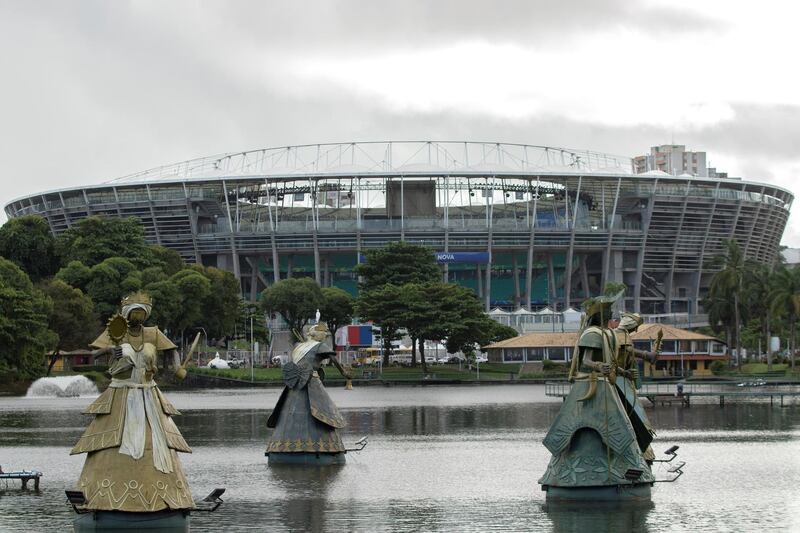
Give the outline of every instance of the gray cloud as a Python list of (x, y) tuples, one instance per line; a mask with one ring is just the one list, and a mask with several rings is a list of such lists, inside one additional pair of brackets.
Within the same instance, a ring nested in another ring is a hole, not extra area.
[(747, 177), (783, 182), (783, 177), (771, 175), (770, 160), (797, 161), (795, 142), (800, 136), (800, 107), (736, 103), (734, 120), (700, 129), (674, 130), (655, 126), (619, 127), (568, 120), (554, 114), (513, 121), (460, 112), (391, 112), (380, 101), (324, 85), (303, 93), (285, 87), (279, 71), (286, 56), (321, 52), (350, 56), (379, 49), (425, 48), (470, 38), (552, 48), (587, 33), (620, 29), (653, 32), (724, 32), (720, 22), (677, 9), (648, 7), (622, 0), (543, 2), (491, 2), (446, 1), (364, 2), (209, 2), (194, 10), (194, 3), (49, 2), (0, 2), (0, 45), (7, 53), (0, 55), (4, 82), (0, 87), (0, 177), (4, 185), (0, 206), (12, 198), (44, 190), (102, 181), (158, 165), (218, 152), (303, 143), (387, 139), (454, 139), (520, 142), (590, 149), (624, 155), (643, 153), (652, 145), (676, 141), (713, 154), (746, 154), (741, 171)]

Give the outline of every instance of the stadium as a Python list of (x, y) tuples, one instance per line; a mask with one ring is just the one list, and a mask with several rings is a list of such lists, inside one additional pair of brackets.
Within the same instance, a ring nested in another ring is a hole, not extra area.
[(444, 279), (473, 288), (489, 308), (566, 309), (599, 292), (610, 281), (627, 284), (625, 308), (647, 314), (697, 316), (712, 274), (706, 262), (721, 251), (723, 239), (736, 238), (748, 258), (767, 263), (775, 259), (794, 195), (774, 185), (735, 178), (713, 179), (653, 171), (635, 175), (631, 158), (581, 150), (490, 142), (395, 141), (322, 144), (269, 148), (210, 156), (159, 167), (102, 183), (37, 193), (11, 201), (4, 209), (9, 218), (32, 214), (43, 215), (56, 235), (87, 216), (138, 217), (144, 224), (148, 241), (174, 249), (189, 261), (231, 270), (240, 278), (244, 297), (253, 299), (268, 285), (291, 276), (313, 276), (322, 286), (338, 286), (355, 294), (358, 280), (352, 270), (365, 251), (401, 240), (430, 247), (444, 266)]

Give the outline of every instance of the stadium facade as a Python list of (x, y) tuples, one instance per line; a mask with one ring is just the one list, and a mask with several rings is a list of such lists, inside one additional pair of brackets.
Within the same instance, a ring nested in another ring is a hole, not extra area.
[(156, 168), (100, 184), (42, 192), (14, 200), (4, 207), (10, 218), (36, 213), (46, 218), (56, 235), (87, 216), (138, 217), (144, 224), (148, 241), (177, 250), (186, 260), (231, 270), (240, 278), (244, 297), (256, 298), (259, 291), (280, 279), (305, 275), (355, 293), (357, 281), (352, 269), (366, 250), (401, 240), (431, 247), (444, 265), (444, 279), (474, 288), (489, 308), (494, 306), (563, 309), (577, 305), (588, 295), (597, 294), (608, 281), (623, 282), (629, 287), (625, 307), (644, 313), (696, 313), (713, 274), (706, 262), (721, 251), (723, 239), (736, 238), (748, 258), (767, 263), (775, 259), (794, 197), (789, 191), (769, 184), (733, 178), (714, 179), (654, 171), (634, 175), (632, 158), (578, 150), (504, 143), (409, 141), (303, 145), (221, 154)]

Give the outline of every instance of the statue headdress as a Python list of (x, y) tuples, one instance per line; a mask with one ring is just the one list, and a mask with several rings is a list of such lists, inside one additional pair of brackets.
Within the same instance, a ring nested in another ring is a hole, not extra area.
[(626, 312), (622, 314), (619, 326), (620, 327), (629, 331), (633, 331), (640, 326), (643, 322), (643, 318), (639, 314)]
[(584, 319), (583, 328), (594, 325), (602, 327), (606, 327), (608, 322), (612, 315), (612, 307), (624, 294), (624, 289), (613, 295), (608, 296), (604, 295), (588, 299), (583, 303), (585, 314)]
[(146, 292), (138, 291), (124, 297), (121, 302), (121, 313), (126, 319), (132, 310), (136, 309), (140, 309), (144, 310), (146, 314), (146, 318), (150, 316), (152, 309), (152, 299)]

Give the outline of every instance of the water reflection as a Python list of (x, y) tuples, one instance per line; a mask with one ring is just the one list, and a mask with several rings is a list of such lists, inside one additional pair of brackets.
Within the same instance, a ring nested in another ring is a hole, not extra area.
[(282, 521), (289, 530), (298, 531), (322, 531), (326, 522), (326, 509), (328, 505), (328, 492), (331, 486), (345, 465), (334, 465), (318, 467), (306, 467), (298, 465), (273, 465), (268, 468), (271, 479), (284, 499), (277, 504)]
[[(688, 461), (687, 474), (675, 483), (658, 483), (653, 490), (653, 506), (628, 507), (546, 504), (537, 482), (551, 458), (541, 441), (561, 403), (519, 402), (528, 389), (521, 387), (383, 390), (373, 387), (343, 410), (348, 426), (342, 437), (348, 445), (367, 434), (370, 443), (361, 454), (348, 454), (345, 466), (307, 469), (288, 465), (267, 466), (264, 450), (268, 434), (266, 420), (275, 399), (259, 394), (206, 393), (178, 398), (183, 415), (174, 419), (195, 452), (181, 457), (196, 500), (217, 487), (226, 487), (225, 504), (215, 513), (192, 513), (192, 532), (243, 531), (456, 531), (460, 532), (511, 531), (640, 531), (651, 533), (682, 531), (800, 531), (800, 500), (789, 497), (800, 476), (796, 445), (800, 438), (800, 407), (781, 408), (764, 403), (660, 407), (647, 411), (658, 432), (654, 448), (658, 454), (674, 443), (680, 445), (680, 460)], [(84, 461), (68, 453), (90, 418), (80, 414), (86, 403), (64, 398), (50, 400), (0, 399), (0, 462), (4, 469), (23, 468), (43, 470), (42, 493), (9, 489), (0, 493), (0, 531), (69, 531), (74, 514), (64, 498), (64, 489), (74, 487)], [(385, 394), (406, 395), (415, 403), (385, 405)], [(420, 394), (432, 403), (420, 406)], [(515, 395), (510, 402), (496, 394)]]
[(629, 502), (623, 505), (617, 503), (591, 502), (578, 503), (572, 502), (549, 502), (542, 505), (542, 509), (552, 522), (552, 533), (569, 533), (589, 531), (596, 533), (618, 533), (622, 532), (645, 533), (649, 531), (647, 523), (648, 515), (655, 506), (650, 502)]

